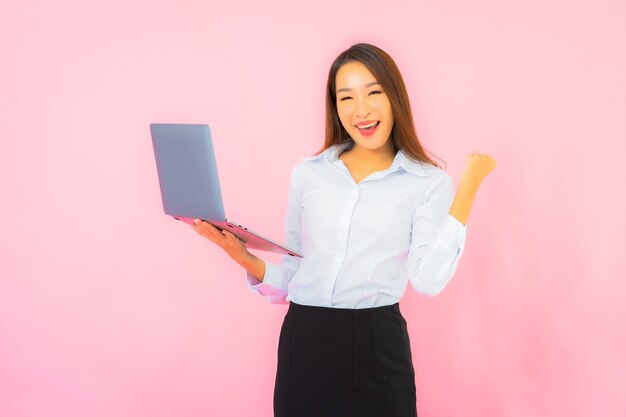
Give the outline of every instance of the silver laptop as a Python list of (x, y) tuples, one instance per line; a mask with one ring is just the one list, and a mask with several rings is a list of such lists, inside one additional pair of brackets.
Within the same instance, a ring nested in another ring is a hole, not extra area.
[(246, 243), (249, 248), (301, 257), (296, 251), (256, 233), (226, 217), (223, 203), (211, 133), (208, 124), (160, 124), (152, 123), (150, 127), (164, 211), (168, 215), (192, 225), (194, 219), (203, 219), (221, 230), (226, 229)]

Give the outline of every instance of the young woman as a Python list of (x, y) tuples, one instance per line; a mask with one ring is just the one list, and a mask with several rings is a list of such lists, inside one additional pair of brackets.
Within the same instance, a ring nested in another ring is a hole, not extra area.
[(208, 223), (198, 221), (192, 226), (195, 231), (218, 245), (247, 270), (248, 285), (251, 291), (265, 296), (273, 303), (290, 303), (280, 334), (274, 396), (275, 417), (416, 416), (416, 394), (410, 344), (406, 322), (399, 309), (399, 302), (409, 281), (417, 292), (433, 297), (443, 289), (454, 274), (464, 246), (465, 225), (480, 183), (495, 167), (495, 160), (489, 156), (475, 153), (468, 156), (454, 202), (451, 177), (426, 155), (416, 135), (407, 92), (399, 70), (390, 56), (376, 46), (360, 43), (342, 52), (333, 63), (328, 76), (326, 96), (326, 140), (321, 151), (297, 164), (292, 170), (286, 224), (286, 245), (303, 253), (303, 259), (285, 256), (278, 265), (263, 260), (249, 253), (244, 244), (229, 232), (218, 230)]

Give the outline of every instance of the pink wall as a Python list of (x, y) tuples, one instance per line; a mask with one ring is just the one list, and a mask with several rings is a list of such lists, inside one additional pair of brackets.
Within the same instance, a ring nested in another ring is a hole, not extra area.
[(626, 218), (626, 164), (626, 2), (618, 0), (386, 2), (344, 1), (303, 9), (293, 2), (213, 1), (0, 1), (0, 417), (270, 416), (278, 334), (286, 306), (275, 306), (247, 292), (242, 270), (187, 227), (163, 216), (148, 128), (148, 122), (210, 122), (214, 133), (228, 214), (281, 240), (289, 171), (299, 158), (317, 151), (323, 136), (323, 91), (327, 69), (337, 53), (359, 40), (378, 44), (395, 58), (407, 80), (419, 133), (427, 148), (444, 158), (453, 177), (458, 180), (465, 155), (475, 149), (495, 156), (499, 167), (485, 182), (469, 221), (466, 253), (450, 286), (433, 300), (408, 291), (400, 306), (409, 323), (416, 369), (420, 417), (626, 416)]

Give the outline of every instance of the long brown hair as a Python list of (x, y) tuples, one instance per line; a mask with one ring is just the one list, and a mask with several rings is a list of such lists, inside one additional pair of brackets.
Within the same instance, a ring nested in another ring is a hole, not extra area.
[(392, 113), (394, 117), (394, 124), (390, 135), (396, 152), (401, 149), (410, 159), (440, 166), (427, 156), (417, 136), (409, 100), (404, 81), (397, 66), (391, 57), (383, 50), (373, 45), (365, 43), (357, 43), (341, 53), (332, 64), (328, 76), (326, 92), (326, 117), (325, 142), (318, 154), (334, 145), (352, 141), (349, 135), (342, 125), (338, 115), (336, 100), (336, 75), (340, 67), (349, 62), (357, 61), (365, 66), (382, 86), (390, 102)]

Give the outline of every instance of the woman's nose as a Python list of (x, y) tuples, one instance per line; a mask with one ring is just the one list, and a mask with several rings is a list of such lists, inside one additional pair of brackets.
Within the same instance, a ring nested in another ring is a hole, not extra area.
[(357, 116), (363, 117), (367, 116), (370, 112), (370, 107), (367, 102), (366, 100), (359, 100), (359, 102), (357, 108)]

